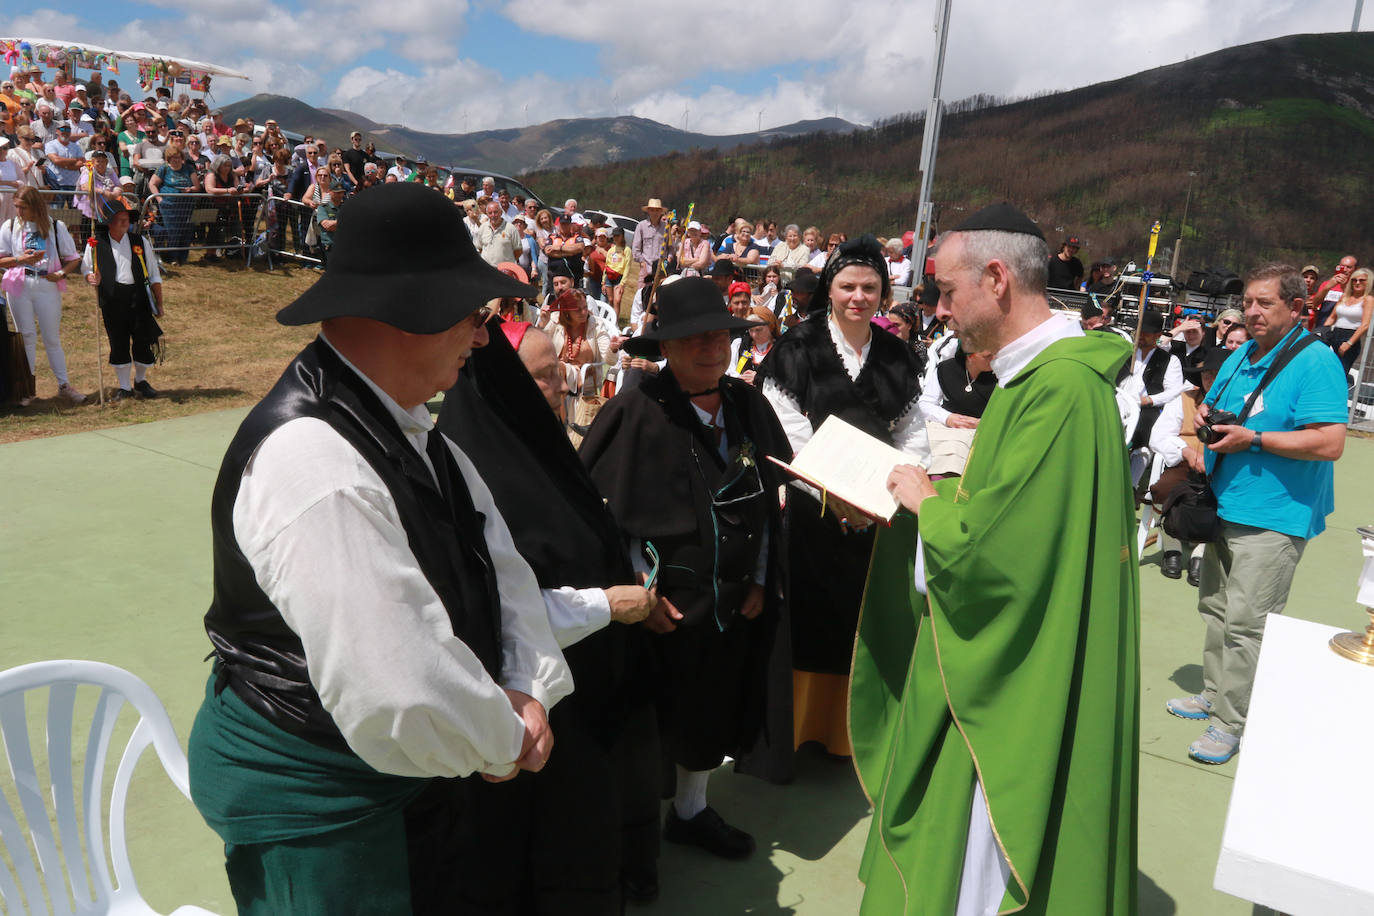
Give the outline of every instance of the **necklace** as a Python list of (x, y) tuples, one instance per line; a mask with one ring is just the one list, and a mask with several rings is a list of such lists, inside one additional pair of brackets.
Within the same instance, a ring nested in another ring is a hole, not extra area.
[(965, 365), (965, 371), (967, 383), (964, 389), (966, 393), (971, 393), (973, 389), (973, 380), (971, 375), (968, 370), (967, 365)]

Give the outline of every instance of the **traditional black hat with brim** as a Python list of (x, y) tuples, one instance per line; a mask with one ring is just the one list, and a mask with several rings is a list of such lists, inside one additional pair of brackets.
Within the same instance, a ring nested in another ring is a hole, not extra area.
[(633, 357), (661, 359), (660, 341), (679, 339), (711, 331), (745, 329), (751, 327), (751, 322), (731, 316), (722, 301), (718, 286), (706, 277), (687, 277), (668, 285), (661, 285), (657, 292), (657, 318), (653, 326), (638, 336), (625, 341), (622, 348)]
[(719, 260), (714, 262), (708, 272), (708, 276), (716, 277), (723, 276), (728, 276), (733, 277), (739, 275), (739, 270), (733, 261), (725, 260)]
[(1222, 366), (1233, 351), (1218, 346), (1209, 349), (1201, 363), (1183, 367), (1182, 373), (1185, 380), (1196, 385), (1201, 384), (1203, 374), (1216, 375)]
[(360, 192), (342, 207), (326, 272), (314, 285), (276, 315), (283, 325), (302, 325), (336, 317), (361, 317), (376, 320), (411, 333), (432, 334), (447, 330), (494, 298), (534, 296), (536, 290), (502, 272), (480, 257), (464, 224), (461, 209), (435, 190), (413, 183), (389, 183)]
[(1164, 316), (1157, 312), (1147, 311), (1140, 317), (1140, 333), (1162, 333), (1164, 329)]
[(798, 271), (794, 276), (793, 279), (786, 284), (785, 289), (794, 293), (814, 293), (819, 283), (819, 279), (815, 273), (809, 271), (803, 272)]

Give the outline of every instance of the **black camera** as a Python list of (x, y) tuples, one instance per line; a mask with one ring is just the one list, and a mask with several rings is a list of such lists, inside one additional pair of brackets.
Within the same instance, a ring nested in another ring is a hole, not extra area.
[(1202, 443), (1210, 445), (1224, 437), (1223, 434), (1217, 432), (1214, 427), (1218, 425), (1238, 425), (1239, 417), (1230, 411), (1222, 410), (1211, 410), (1204, 424), (1197, 429), (1197, 437)]

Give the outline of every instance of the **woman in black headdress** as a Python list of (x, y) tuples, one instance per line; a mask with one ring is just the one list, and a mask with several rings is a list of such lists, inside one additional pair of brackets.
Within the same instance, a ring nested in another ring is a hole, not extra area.
[[(795, 452), (801, 449), (825, 420), (836, 415), (866, 433), (917, 457), (924, 456), (925, 437), (917, 406), (922, 365), (907, 343), (870, 322), (891, 291), (882, 247), (871, 235), (841, 244), (824, 266), (807, 319), (783, 335), (757, 373), (764, 397), (772, 404)], [(831, 498), (824, 509), (816, 491), (795, 481), (787, 492), (794, 682), (794, 736), (796, 744), (817, 740), (832, 754), (850, 755), (846, 710), (847, 683), (860, 602), (874, 539), (871, 521)]]

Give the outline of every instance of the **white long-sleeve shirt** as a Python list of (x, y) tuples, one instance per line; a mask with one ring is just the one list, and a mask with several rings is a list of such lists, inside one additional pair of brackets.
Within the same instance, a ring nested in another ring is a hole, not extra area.
[(1151, 450), (1161, 455), (1165, 467), (1171, 467), (1182, 463), (1185, 443), (1181, 437), (1181, 433), (1184, 413), (1183, 398), (1179, 397), (1165, 404), (1151, 430), (1148, 445)]
[[(1163, 389), (1160, 393), (1152, 395), (1145, 391), (1154, 406), (1162, 407), (1177, 399), (1184, 392), (1185, 382), (1180, 361), (1166, 350), (1160, 350), (1168, 359), (1163, 384)], [(1132, 377), (1136, 380), (1140, 391), (1144, 392), (1143, 376), (1147, 358), (1150, 354), (1138, 348), (1134, 355)]]
[[(117, 241), (111, 237), (109, 241), (116, 270), (116, 283), (131, 286), (134, 282), (132, 263), (134, 256), (129, 235), (127, 233)], [(162, 282), (160, 271), (160, 263), (151, 239), (146, 236), (141, 237), (147, 278), (149, 284), (158, 284)], [(94, 249), (88, 245), (84, 249), (81, 265), (82, 275), (91, 273), (95, 267)]]
[(940, 363), (954, 356), (959, 346), (957, 337), (947, 333), (928, 349), (928, 359), (923, 378), (922, 391), (918, 404), (922, 420), (947, 425), (951, 412), (942, 406), (943, 392), (938, 381), (937, 368)]
[[(525, 729), (502, 688), (526, 692), (548, 709), (573, 690), (572, 679), (550, 625), (550, 615), (532, 570), (516, 551), (508, 529), (487, 488), (466, 456), (450, 441), (444, 439), (484, 521), (484, 534), (496, 575), (501, 611), (502, 682), (493, 681), (471, 649), (454, 634), (444, 605), (418, 567), (390, 494), (377, 472), (327, 422), (300, 417), (277, 428), (258, 446), (244, 471), (233, 512), (234, 534), (261, 587), (304, 646), (310, 679), (350, 748), (375, 770), (405, 776), (463, 776), (476, 772), (507, 775), (519, 755)], [(407, 412), (363, 375), (427, 465), (425, 445), (433, 424), (423, 405)]]

